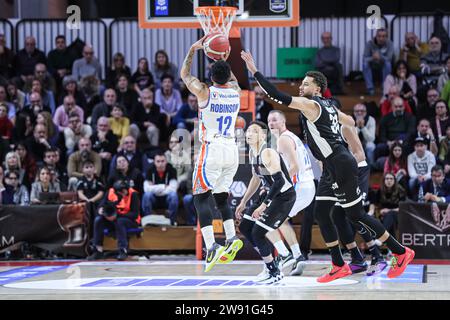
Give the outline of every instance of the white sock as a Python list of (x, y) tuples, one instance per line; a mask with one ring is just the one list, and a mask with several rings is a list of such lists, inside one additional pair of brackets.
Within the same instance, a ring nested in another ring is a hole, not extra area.
[(202, 235), (205, 243), (206, 249), (208, 250), (211, 248), (215, 241), (214, 233), (212, 224), (208, 226), (201, 228)]
[(295, 244), (291, 246), (290, 247), (292, 252), (295, 259), (301, 256), (301, 253), (298, 242), (297, 244)]
[(280, 255), (285, 256), (289, 255), (289, 252), (287, 248), (282, 240), (280, 240), (276, 242), (275, 241), (274, 245), (276, 249)]
[(235, 227), (233, 219), (229, 219), (225, 221), (224, 220), (223, 224), (225, 232), (226, 238), (227, 240), (230, 239), (236, 235)]

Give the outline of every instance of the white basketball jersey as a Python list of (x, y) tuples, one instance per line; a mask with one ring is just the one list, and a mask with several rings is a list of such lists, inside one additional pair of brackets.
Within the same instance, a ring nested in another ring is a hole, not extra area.
[(199, 109), (199, 138), (201, 142), (212, 142), (217, 137), (235, 138), (235, 125), (237, 116), (240, 109), (240, 96), (239, 92), (232, 88), (223, 88), (212, 86), (209, 89), (209, 98), (205, 107)]
[[(286, 130), (279, 136), (287, 136), (291, 138), (294, 142), (296, 147), (296, 152), (299, 162), (299, 170), (297, 174), (292, 178), (294, 184), (306, 182), (314, 180), (314, 176), (313, 172), (310, 158), (304, 145), (300, 138), (290, 131)], [(281, 154), (286, 165), (289, 169), (290, 167), (289, 159), (283, 154)]]

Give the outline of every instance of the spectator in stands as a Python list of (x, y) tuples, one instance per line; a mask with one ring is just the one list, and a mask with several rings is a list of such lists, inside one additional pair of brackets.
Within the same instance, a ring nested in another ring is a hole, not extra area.
[(48, 132), (47, 127), (41, 124), (36, 124), (33, 132), (33, 136), (26, 140), (27, 150), (37, 163), (41, 165), (44, 157), (44, 153), (47, 149), (51, 148), (51, 144), (49, 143), (48, 136)]
[(450, 79), (450, 54), (446, 59), (445, 63), (446, 67), (446, 69), (444, 73), (439, 76), (438, 81), (437, 90), (442, 93), (445, 86), (449, 81)]
[[(100, 95), (100, 80), (93, 76), (87, 76), (89, 77), (82, 78), (79, 83), (80, 87), (80, 90), (84, 96), (86, 101), (86, 106), (84, 107), (85, 115), (86, 119), (91, 116), (93, 110), (96, 105), (102, 102), (102, 99)], [(92, 125), (96, 123), (91, 121)], [(106, 93), (107, 89), (105, 92)]]
[(134, 86), (135, 91), (137, 92), (139, 96), (142, 94), (142, 90), (147, 89), (153, 89), (154, 85), (154, 79), (152, 74), (149, 69), (149, 64), (147, 59), (145, 58), (140, 58), (138, 62), (138, 67), (134, 74), (133, 74), (131, 78), (131, 82)]
[(98, 206), (104, 195), (105, 188), (102, 182), (98, 179), (94, 163), (88, 160), (82, 164), (82, 168), (84, 176), (79, 180), (76, 189), (80, 201), (88, 202), (87, 203), (92, 214), (93, 215), (97, 210)]
[(110, 169), (110, 173), (111, 173), (116, 162), (116, 158), (121, 155), (124, 155), (128, 160), (130, 164), (130, 168), (136, 168), (140, 170), (144, 175), (146, 171), (147, 172), (149, 164), (149, 160), (146, 155), (138, 150), (137, 151), (136, 140), (133, 136), (129, 135), (130, 136), (125, 137), (122, 142), (120, 146), (120, 150), (113, 158), (111, 162)]
[(99, 81), (102, 77), (102, 67), (100, 63), (96, 57), (95, 58), (93, 47), (87, 44), (83, 49), (83, 58), (74, 61), (72, 68), (72, 74), (79, 82), (83, 78), (89, 76), (95, 76)]
[(431, 152), (427, 150), (427, 145), (425, 139), (421, 137), (416, 137), (414, 147), (415, 151), (408, 156), (408, 171), (410, 179), (409, 180), (409, 190), (412, 194), (416, 194), (418, 185), (431, 177), (431, 169), (436, 163), (435, 157)]
[(71, 154), (75, 151), (75, 147), (79, 141), (83, 138), (89, 139), (92, 134), (92, 129), (90, 125), (84, 124), (81, 121), (79, 114), (73, 111), (69, 116), (69, 126), (64, 129), (64, 136), (65, 144), (67, 151), (67, 155)]
[(384, 82), (383, 89), (383, 94), (386, 99), (388, 97), (389, 89), (395, 84), (400, 90), (400, 95), (403, 99), (409, 103), (411, 107), (415, 110), (417, 105), (417, 100), (416, 96), (417, 92), (417, 80), (415, 75), (411, 73), (407, 64), (405, 60), (398, 60), (394, 65), (392, 73), (387, 76)]
[(384, 164), (384, 168), (383, 172), (384, 174), (391, 173), (395, 175), (396, 181), (406, 189), (407, 189), (408, 185), (408, 179), (407, 181), (408, 176), (407, 169), (407, 155), (404, 151), (402, 144), (396, 141), (392, 145), (390, 149), (389, 155), (386, 159)]
[(82, 108), (76, 105), (76, 101), (72, 95), (68, 95), (63, 99), (63, 104), (57, 108), (53, 117), (53, 121), (58, 128), (59, 132), (63, 132), (69, 125), (69, 116), (71, 113), (75, 113), (79, 115), (81, 122), (84, 122), (84, 112)]
[(430, 120), (431, 121), (435, 116), (435, 107), (434, 109), (435, 104), (439, 99), (439, 93), (435, 88), (431, 88), (427, 90), (426, 102), (419, 105), (417, 112), (417, 119), (421, 119), (425, 118)]
[(436, 115), (434, 121), (431, 122), (431, 128), (432, 126), (433, 133), (437, 140), (438, 145), (440, 141), (445, 138), (446, 134), (446, 130), (449, 125), (450, 127), (450, 119), (448, 116), (448, 110), (446, 102), (443, 100), (438, 100), (435, 104), (434, 106)]
[(167, 129), (167, 124), (166, 115), (160, 112), (160, 106), (154, 102), (154, 93), (149, 89), (142, 90), (140, 98), (141, 102), (137, 104), (131, 119), (130, 133), (136, 140), (141, 133), (145, 133), (151, 146), (154, 147), (158, 147), (160, 139), (161, 131), (165, 132)]
[(429, 52), (423, 56), (420, 61), (421, 72), (425, 81), (429, 85), (436, 87), (438, 78), (441, 74), (445, 73), (445, 62), (448, 55), (442, 49), (442, 43), (440, 39), (436, 36), (432, 36), (428, 42), (429, 48)]
[(113, 63), (111, 67), (107, 68), (105, 81), (108, 88), (115, 88), (118, 81), (119, 76), (124, 75), (125, 75), (127, 79), (131, 79), (131, 71), (129, 67), (125, 64), (125, 58), (123, 54), (119, 52), (114, 54), (113, 59)]
[(169, 118), (169, 120), (176, 115), (182, 104), (181, 94), (180, 91), (174, 88), (174, 77), (168, 74), (164, 74), (161, 78), (161, 88), (157, 89), (155, 95), (155, 101), (161, 108), (161, 112), (165, 113)]
[(48, 54), (48, 64), (49, 70), (58, 83), (61, 83), (62, 79), (66, 76), (71, 73), (73, 61), (73, 59), (69, 51), (67, 50), (66, 39), (64, 35), (58, 35), (55, 39), (55, 49), (51, 50)]
[(160, 153), (155, 156), (154, 162), (150, 167), (146, 175), (146, 179), (144, 183), (144, 194), (142, 207), (143, 209), (143, 226), (147, 221), (146, 217), (154, 213), (153, 210), (157, 207), (161, 207), (167, 209), (169, 213), (169, 217), (171, 225), (177, 225), (177, 218), (178, 204), (179, 202), (177, 192), (178, 185), (176, 171), (167, 161), (166, 156), (162, 153)]
[[(164, 153), (168, 163), (176, 170), (177, 176), (178, 185), (180, 190), (184, 191), (188, 188), (192, 187), (185, 184), (188, 179), (189, 170), (192, 166), (191, 160), (191, 156), (189, 152), (183, 148), (183, 144), (180, 140), (184, 139), (184, 136), (177, 137), (176, 130), (170, 138), (169, 143), (169, 149)], [(189, 145), (190, 147), (190, 140)]]
[(25, 185), (28, 188), (32, 187), (31, 186), (32, 180), (30, 180), (28, 174), (27, 176), (26, 170), (22, 167), (19, 154), (17, 152), (11, 151), (6, 154), (5, 159), (5, 163), (4, 167), (6, 173), (12, 171), (16, 172), (18, 176), (18, 181), (21, 185)]
[(62, 192), (58, 183), (53, 183), (52, 181), (51, 172), (45, 165), (38, 170), (36, 177), (36, 181), (32, 185), (31, 189), (30, 198), (31, 204), (41, 204), (40, 193), (47, 192)]
[(129, 81), (126, 75), (120, 75), (117, 79), (117, 84), (115, 85), (116, 89), (117, 97), (117, 102), (126, 108), (124, 110), (125, 114), (128, 118), (132, 116), (133, 111), (138, 102), (138, 96), (135, 90), (134, 90), (129, 87)]
[(167, 53), (163, 50), (158, 50), (155, 54), (155, 58), (152, 70), (152, 74), (154, 75), (155, 83), (155, 87), (158, 89), (162, 87), (163, 75), (167, 74), (172, 76), (172, 81), (175, 87), (178, 88), (179, 74), (177, 66), (170, 62)]
[(35, 178), (37, 170), (37, 165), (35, 160), (32, 156), (32, 155), (28, 150), (28, 146), (23, 142), (18, 142), (15, 147), (15, 152), (19, 155), (20, 159), (21, 167), (26, 170), (25, 171), (27, 178), (26, 180), (24, 177), (24, 181), (29, 180), (31, 185), (31, 183)]
[(84, 176), (82, 169), (82, 164), (88, 160), (94, 163), (96, 172), (102, 172), (102, 164), (100, 156), (96, 152), (92, 151), (92, 147), (91, 142), (88, 138), (84, 137), (79, 140), (78, 145), (78, 151), (71, 154), (68, 160), (67, 168), (67, 172), (69, 177), (69, 183), (68, 190), (75, 191), (78, 180)]
[(127, 253), (128, 245), (127, 230), (133, 228), (137, 228), (141, 221), (140, 214), (140, 204), (138, 192), (130, 187), (123, 181), (117, 181), (112, 188), (109, 189), (99, 206), (98, 214), (94, 222), (94, 237), (93, 242), (95, 247), (93, 253), (86, 259), (91, 260), (103, 259), (103, 248), (104, 230), (107, 229), (111, 231), (115, 231), (119, 252), (117, 260), (127, 260)]
[(76, 79), (72, 76), (69, 75), (64, 77), (62, 81), (62, 89), (59, 96), (58, 100), (58, 104), (61, 105), (65, 102), (64, 101), (65, 97), (69, 95), (73, 97), (74, 97), (76, 105), (78, 106), (85, 111), (87, 107), (87, 102), (85, 97), (83, 93), (79, 90), (78, 91), (78, 87)]
[(19, 205), (24, 206), (30, 204), (30, 198), (29, 193), (26, 186), (20, 184), (18, 172), (12, 170), (6, 172), (4, 182), (5, 180), (3, 192), (1, 190), (1, 200), (0, 204), (7, 205)]
[(428, 179), (422, 183), (424, 199), (426, 202), (445, 203), (450, 203), (450, 181), (446, 179), (444, 173), (444, 169), (439, 165), (434, 165), (431, 170), (431, 179)]
[[(185, 192), (182, 192), (183, 196), (183, 205), (185, 210), (186, 216), (186, 221), (187, 225), (193, 226), (197, 225), (197, 215), (196, 210), (194, 204), (192, 190), (192, 179), (194, 168), (194, 166), (190, 166), (187, 174), (186, 187), (186, 188)], [(194, 159), (191, 159), (192, 163), (194, 163)]]
[(185, 129), (191, 132), (194, 130), (194, 126), (198, 119), (198, 101), (197, 97), (193, 94), (189, 92), (187, 103), (182, 105), (175, 116), (172, 120), (172, 124), (179, 129)]
[(125, 116), (124, 115), (124, 108), (120, 105), (116, 103), (113, 107), (111, 113), (111, 117), (109, 117), (109, 124), (112, 131), (117, 137), (120, 141), (126, 136), (129, 134), (130, 122), (129, 118)]
[(27, 113), (19, 113), (19, 114), (16, 119), (15, 125), (13, 129), (13, 136), (12, 140), (14, 144), (18, 142), (23, 141), (29, 138), (33, 135), (33, 125), (31, 120), (31, 116)]
[(32, 104), (32, 97), (31, 97), (33, 93), (37, 93), (40, 95), (41, 101), (42, 106), (45, 111), (48, 111), (53, 115), (56, 109), (54, 95), (52, 91), (46, 90), (44, 89), (40, 80), (38, 79), (32, 79), (31, 84), (31, 90), (27, 95), (26, 93), (25, 101), (25, 105), (27, 106), (31, 106)]
[(91, 122), (91, 125), (95, 125), (97, 122), (99, 117), (103, 116), (108, 117), (110, 117), (110, 114), (112, 110), (112, 108), (117, 102), (117, 95), (114, 89), (107, 89), (104, 93), (104, 101), (100, 103), (95, 106), (92, 112)]
[(9, 80), (14, 74), (14, 70), (13, 66), (14, 62), (14, 54), (11, 49), (9, 49), (6, 45), (6, 39), (4, 34), (0, 33), (0, 82), (6, 82), (8, 78)]
[(445, 101), (450, 109), (450, 81), (447, 81), (447, 82), (443, 89), (442, 90), (441, 95), (441, 99)]
[(415, 117), (409, 113), (406, 113), (402, 98), (398, 97), (393, 100), (393, 111), (381, 118), (379, 130), (379, 142), (376, 147), (375, 154), (375, 160), (381, 156), (386, 156), (390, 148), (396, 140), (403, 142), (409, 134), (414, 133), (415, 123)]
[(424, 139), (426, 143), (427, 150), (431, 151), (436, 156), (438, 152), (438, 145), (437, 147), (438, 142), (436, 142), (433, 132), (430, 125), (430, 121), (426, 119), (421, 119), (418, 123), (415, 131), (409, 134), (404, 142), (404, 147), (407, 154), (409, 154), (414, 151), (415, 140), (418, 136)]
[(265, 95), (265, 94), (259, 85), (254, 87), (255, 97), (255, 119), (263, 122), (267, 124), (267, 119), (269, 114), (273, 109), (272, 105), (264, 99)]
[(442, 141), (440, 142), (439, 151), (438, 161), (444, 168), (444, 172), (446, 176), (450, 176), (450, 125), (446, 130), (446, 135)]
[(7, 90), (5, 85), (0, 84), (0, 104), (4, 105), (7, 107), (8, 111), (7, 117), (13, 124), (15, 123), (16, 113), (16, 108), (14, 104), (10, 103), (7, 99)]
[(4, 140), (8, 140), (8, 141), (12, 138), (13, 130), (14, 125), (8, 117), (8, 106), (4, 103), (0, 103), (0, 135)]
[(314, 63), (316, 70), (320, 71), (327, 77), (328, 83), (328, 87), (331, 91), (333, 95), (342, 94), (343, 92), (343, 70), (342, 65), (340, 62), (341, 53), (339, 48), (332, 45), (332, 36), (331, 32), (324, 32), (321, 36), (323, 47), (318, 50), (316, 54)]
[(45, 53), (40, 50), (36, 48), (36, 39), (33, 37), (25, 37), (25, 47), (19, 51), (15, 57), (14, 64), (14, 69), (17, 76), (21, 78), (22, 84), (27, 82), (33, 78), (34, 70), (36, 64), (41, 63), (47, 64)]
[(406, 61), (410, 71), (416, 76), (420, 75), (420, 60), (422, 56), (428, 52), (428, 44), (421, 42), (417, 36), (414, 32), (406, 32), (405, 37), (405, 42), (403, 46), (400, 51), (399, 59)]
[(62, 191), (66, 191), (68, 187), (68, 180), (67, 167), (59, 161), (59, 150), (54, 147), (46, 150), (44, 154), (44, 159), (43, 161), (45, 166), (51, 171), (53, 179), (51, 180), (54, 182), (58, 182)]
[(358, 134), (366, 154), (370, 166), (374, 162), (375, 140), (376, 123), (374, 118), (368, 115), (366, 105), (359, 103), (354, 106), (353, 110), (353, 114)]
[(108, 188), (112, 186), (117, 181), (122, 180), (128, 183), (129, 186), (139, 192), (140, 195), (143, 194), (143, 185), (144, 181), (142, 172), (137, 168), (130, 166), (130, 163), (126, 156), (122, 155), (118, 155), (115, 159), (115, 166), (111, 172), (108, 178), (107, 183)]
[(43, 88), (48, 91), (55, 93), (57, 89), (55, 80), (52, 75), (48, 73), (46, 65), (42, 63), (38, 63), (35, 67), (34, 72), (34, 78), (40, 80)]
[(102, 177), (108, 175), (108, 170), (112, 156), (112, 155), (116, 153), (119, 145), (118, 139), (117, 138), (110, 129), (108, 118), (104, 117), (100, 117), (98, 120), (96, 129), (91, 136), (92, 150), (98, 153), (102, 160), (102, 172), (98, 174)]
[(18, 89), (17, 85), (16, 85), (15, 81), (11, 80), (10, 80), (7, 85), (7, 101), (8, 101), (14, 104), (16, 109), (16, 112), (23, 109), (25, 105), (25, 93)]
[(383, 82), (392, 69), (392, 63), (394, 56), (394, 48), (392, 42), (388, 38), (387, 29), (378, 29), (375, 38), (367, 42), (364, 50), (363, 61), (363, 72), (369, 96), (375, 94), (373, 76), (374, 72), (382, 71), (382, 77), (381, 81)]
[(52, 119), (52, 117), (50, 113), (46, 111), (42, 111), (40, 112), (39, 112), (36, 118), (36, 124), (40, 124), (44, 125), (47, 129), (47, 134), (50, 145), (54, 145), (58, 144), (59, 132)]
[[(380, 108), (381, 116), (383, 117), (387, 115), (389, 113), (393, 111), (392, 105), (393, 105), (395, 99), (401, 97), (401, 95), (400, 88), (396, 85), (392, 85), (389, 89), (387, 95), (387, 99), (382, 100), (382, 102)], [(405, 112), (412, 114), (412, 109), (410, 105), (406, 99), (405, 101), (402, 97), (403, 104), (405, 108)]]
[(407, 199), (406, 191), (398, 184), (395, 177), (392, 173), (388, 173), (383, 176), (383, 181), (379, 190), (375, 193), (375, 197), (371, 203), (369, 211), (369, 215), (374, 215), (375, 211), (375, 207), (379, 210), (380, 218), (387, 231), (392, 234), (397, 234), (398, 224), (398, 219), (399, 203)]

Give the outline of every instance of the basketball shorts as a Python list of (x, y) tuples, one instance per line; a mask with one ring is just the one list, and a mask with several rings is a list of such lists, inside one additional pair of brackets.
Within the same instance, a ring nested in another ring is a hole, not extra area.
[(314, 198), (316, 191), (315, 185), (313, 180), (309, 181), (296, 183), (295, 188), (296, 196), (296, 200), (292, 209), (289, 215), (290, 218), (294, 217), (301, 211), (310, 205)]
[(194, 170), (193, 175), (193, 194), (200, 194), (210, 190), (214, 193), (218, 193), (229, 192), (230, 188), (239, 165), (238, 147), (234, 141), (227, 139), (228, 141), (221, 143), (221, 139), (217, 142), (207, 142), (202, 144)]

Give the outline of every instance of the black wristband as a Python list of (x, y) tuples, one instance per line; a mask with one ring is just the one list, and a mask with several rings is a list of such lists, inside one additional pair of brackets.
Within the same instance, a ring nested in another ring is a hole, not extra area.
[(283, 175), (281, 171), (278, 172), (272, 175), (272, 177), (274, 181), (270, 188), (270, 189), (265, 198), (263, 202), (265, 204), (269, 207), (271, 203), (275, 196), (279, 194), (284, 184), (284, 182)]

